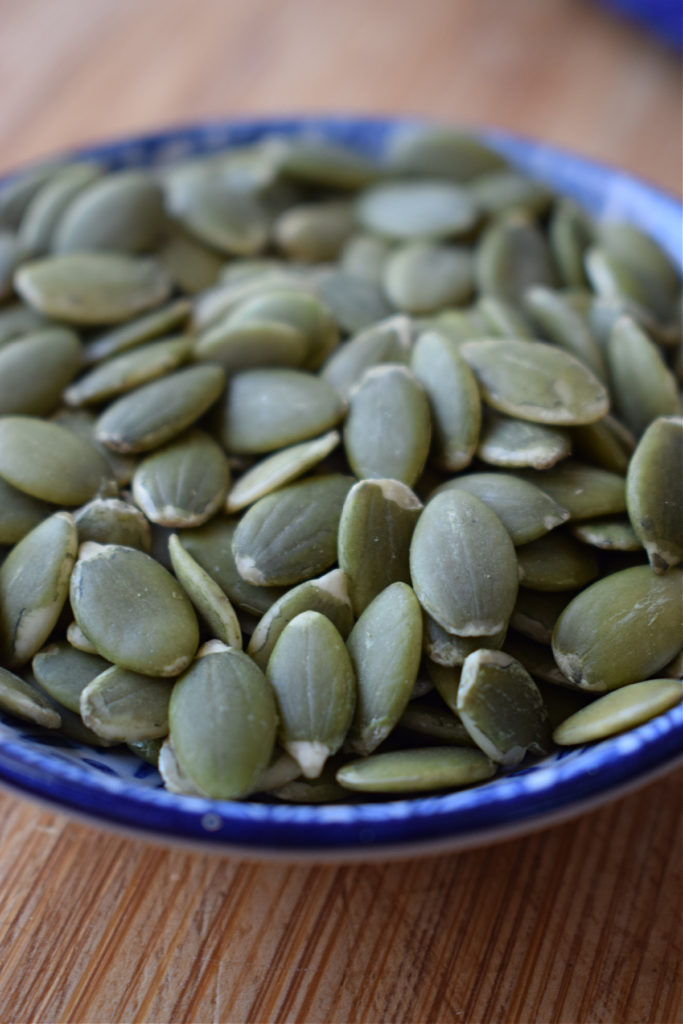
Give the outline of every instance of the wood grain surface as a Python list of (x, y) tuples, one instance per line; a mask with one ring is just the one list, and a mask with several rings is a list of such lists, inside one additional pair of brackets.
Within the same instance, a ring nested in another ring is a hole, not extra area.
[[(158, 848), (78, 825), (9, 796), (0, 795), (0, 1024), (184, 1024), (280, 1022), (387, 1024), (678, 1024), (683, 1018), (681, 772), (677, 771), (644, 790), (576, 821), (527, 838), (457, 855), (399, 863), (333, 867), (260, 865)], [(0, 0), (0, 167), (8, 168), (81, 142), (209, 116), (312, 111), (425, 113), (465, 123), (495, 125), (554, 142), (635, 172), (674, 192), (681, 193), (681, 66), (675, 55), (586, 0)]]

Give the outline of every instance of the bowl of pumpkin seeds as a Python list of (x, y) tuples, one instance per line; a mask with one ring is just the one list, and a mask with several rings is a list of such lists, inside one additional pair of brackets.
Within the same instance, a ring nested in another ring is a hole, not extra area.
[(206, 124), (92, 147), (9, 176), (0, 186), (0, 783), (55, 808), (162, 842), (180, 841), (248, 856), (360, 858), (453, 849), (531, 830), (604, 801), (673, 767), (683, 752), (682, 661), (683, 462), (680, 202), (614, 169), (507, 135), (397, 119), (295, 118)]

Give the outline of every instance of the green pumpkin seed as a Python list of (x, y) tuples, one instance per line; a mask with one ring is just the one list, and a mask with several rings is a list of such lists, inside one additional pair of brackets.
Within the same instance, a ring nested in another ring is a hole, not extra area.
[(297, 762), (306, 778), (315, 778), (320, 774), (327, 758), (339, 750), (352, 720), (356, 698), (356, 679), (353, 667), (342, 638), (330, 620), (319, 612), (307, 611), (297, 616), (284, 627), (268, 662), (267, 677), (275, 693), (280, 718), (279, 735), (281, 744)]
[(460, 747), (475, 746), (469, 734), (458, 717), (451, 712), (415, 701), (408, 705), (398, 722), (398, 727), (441, 742)]
[(177, 675), (185, 669), (194, 656), (199, 641), (197, 620), (189, 600), (171, 574), (149, 556), (135, 549), (114, 545), (101, 545), (88, 542), (81, 547), (71, 580), (71, 604), (77, 623), (102, 656), (122, 668), (147, 675), (168, 677)]
[(340, 434), (336, 431), (331, 431), (321, 437), (286, 448), (262, 460), (244, 472), (230, 490), (226, 502), (226, 512), (231, 513), (239, 511), (260, 498), (297, 479), (326, 457), (340, 443)]
[(4, 183), (0, 195), (0, 226), (13, 230), (18, 228), (29, 204), (41, 188), (52, 178), (63, 169), (63, 164), (58, 161), (51, 161), (33, 168), (12, 178), (8, 183)]
[(541, 680), (554, 686), (571, 688), (574, 684), (561, 670), (554, 659), (551, 648), (544, 643), (539, 643), (510, 629), (503, 646), (506, 653), (513, 657), (522, 664), (534, 679)]
[(3, 306), (0, 310), (0, 347), (3, 347), (6, 343), (45, 326), (45, 319), (30, 307), (18, 302)]
[(108, 543), (132, 547), (148, 553), (151, 547), (151, 537), (149, 524), (138, 508), (125, 501), (117, 499), (95, 499), (76, 511), (74, 517), (78, 531), (79, 543), (90, 541), (104, 544)]
[(464, 663), (458, 694), (458, 710), (462, 723), (478, 747), (492, 760), (508, 767), (520, 764), (528, 751), (542, 755), (549, 750), (550, 731), (547, 713), (541, 694), (528, 672), (517, 660), (502, 652), (482, 649), (469, 656)]
[(425, 390), (431, 410), (433, 426), (433, 458), (439, 467), (455, 472), (469, 465), (476, 449), (481, 425), (481, 403), (477, 383), (473, 373), (459, 354), (457, 345), (440, 332), (426, 332), (419, 337), (412, 350), (411, 369)]
[(50, 506), (16, 489), (0, 476), (0, 544), (12, 545), (21, 540), (28, 532), (49, 515), (52, 510)]
[(169, 527), (199, 526), (213, 516), (224, 504), (230, 479), (229, 465), (221, 447), (207, 434), (198, 430), (191, 431), (144, 458), (137, 467), (132, 482), (133, 497), (148, 519), (155, 523)]
[(422, 322), (422, 327), (426, 330), (435, 330), (446, 335), (459, 347), (462, 343), (478, 338), (490, 337), (493, 333), (479, 308), (470, 306), (467, 310), (461, 309), (446, 310)]
[(571, 433), (575, 454), (584, 460), (614, 473), (624, 475), (635, 447), (635, 440), (628, 429), (612, 416), (608, 415), (598, 422), (573, 428)]
[(191, 307), (187, 300), (181, 299), (143, 316), (135, 319), (100, 335), (87, 346), (85, 352), (86, 363), (91, 364), (122, 353), (143, 343), (172, 331), (180, 331), (188, 319)]
[(553, 632), (553, 653), (559, 667), (574, 685), (596, 692), (615, 689), (651, 676), (662, 668), (676, 655), (683, 644), (683, 628), (681, 624), (681, 589), (683, 585), (683, 571), (674, 569), (659, 577), (647, 566), (637, 566), (610, 575), (593, 584), (574, 598), (560, 616)]
[(24, 300), (42, 314), (72, 324), (90, 325), (119, 323), (160, 304), (167, 296), (171, 288), (170, 280), (160, 265), (151, 259), (136, 258), (114, 253), (74, 253), (57, 255), (23, 264), (15, 274), (15, 289)]
[(450, 246), (424, 242), (413, 242), (395, 250), (387, 261), (384, 272), (384, 287), (387, 295), (397, 308), (412, 314), (427, 314), (449, 305), (456, 305), (469, 299), (473, 286), (473, 261), (470, 251), (463, 247)]
[(475, 278), (479, 292), (490, 295), (519, 306), (526, 291), (532, 285), (556, 286), (557, 280), (550, 251), (544, 236), (538, 227), (520, 215), (494, 223), (486, 230), (478, 247), (475, 264)]
[(476, 454), (483, 461), (492, 465), (510, 468), (518, 468), (549, 469), (571, 453), (571, 441), (568, 432), (562, 429), (502, 416), (487, 412), (482, 427)]
[(72, 648), (84, 653), (94, 655), (98, 655), (97, 649), (85, 635), (76, 622), (70, 623), (67, 629), (66, 634), (67, 641)]
[(262, 792), (273, 791), (289, 785), (292, 781), (301, 779), (301, 769), (295, 760), (288, 754), (276, 747), (272, 759), (260, 775), (255, 787), (255, 792)]
[(254, 629), (248, 648), (248, 654), (264, 671), (277, 641), (287, 624), (304, 611), (315, 611), (328, 617), (344, 639), (348, 636), (353, 624), (353, 612), (348, 591), (347, 578), (341, 570), (335, 569), (317, 579), (308, 580), (288, 591), (270, 606)]
[(194, 295), (215, 285), (225, 262), (224, 256), (205, 245), (192, 235), (178, 222), (169, 217), (166, 226), (165, 235), (157, 255), (160, 262), (177, 288), (187, 295)]
[(466, 132), (439, 125), (430, 125), (411, 128), (396, 133), (390, 144), (387, 160), (390, 168), (399, 174), (449, 179), (454, 181), (465, 182), (506, 166), (504, 158), (473, 135)]
[(454, 747), (431, 747), (427, 748), (376, 754), (350, 763), (338, 770), (336, 778), (343, 787), (360, 792), (383, 793), (408, 793), (447, 789), (469, 785), (491, 778), (497, 770), (492, 761), (479, 750)]
[(309, 347), (308, 339), (298, 330), (282, 323), (264, 321), (235, 326), (222, 322), (210, 328), (198, 338), (195, 344), (195, 357), (200, 360), (220, 363), (227, 371), (234, 372), (266, 366), (300, 367), (304, 364)]
[(163, 193), (157, 182), (147, 173), (140, 171), (126, 171), (104, 176), (79, 191), (61, 217), (54, 232), (53, 247), (56, 252), (69, 253), (104, 250), (135, 254), (152, 250), (160, 236), (164, 221)]
[(683, 698), (683, 686), (678, 680), (662, 679), (652, 679), (644, 682), (632, 683), (602, 697), (576, 712), (560, 724), (553, 733), (553, 741), (560, 745), (577, 745), (595, 741), (635, 727), (661, 714), (680, 703)]
[(338, 348), (324, 365), (321, 375), (347, 399), (366, 371), (383, 363), (407, 363), (414, 334), (414, 329), (410, 320), (401, 314), (383, 321), (359, 333)]
[(472, 340), (476, 337), (486, 338), (488, 337), (533, 340), (535, 336), (528, 321), (516, 305), (493, 295), (482, 295), (477, 304), (477, 309), (483, 318), (482, 330), (462, 340)]
[(104, 491), (111, 483), (108, 465), (95, 447), (62, 426), (30, 417), (20, 416), (0, 417), (0, 476), (20, 491), (44, 501), (70, 506), (80, 505)]
[(602, 349), (592, 334), (584, 319), (572, 306), (560, 292), (541, 286), (533, 286), (525, 292), (523, 299), (524, 308), (544, 339), (555, 343), (578, 358), (602, 381), (607, 380), (607, 368)]
[(281, 800), (285, 800), (297, 804), (325, 804), (348, 799), (349, 793), (336, 782), (336, 772), (341, 762), (339, 758), (334, 758), (327, 762), (320, 775), (314, 779), (309, 779), (298, 777), (278, 787), (271, 790), (271, 795)]
[(427, 661), (427, 671), (439, 695), (451, 712), (457, 715), (457, 694), (462, 670), (460, 666), (444, 666), (431, 661)]
[(337, 556), (337, 532), (343, 504), (352, 483), (351, 478), (337, 474), (331, 474), (300, 481), (262, 498), (249, 508), (239, 522), (233, 540), (233, 551), (238, 572), (246, 582), (259, 586), (295, 584), (315, 576), (333, 566)]
[(214, 580), (210, 576), (183, 547), (177, 535), (173, 534), (169, 539), (168, 548), (174, 571), (177, 577), (200, 617), (207, 625), (211, 637), (223, 642), (227, 646), (242, 649), (242, 635), (239, 621), (229, 599)]
[(350, 397), (349, 412), (344, 429), (344, 444), (349, 463), (358, 477), (397, 479), (410, 487), (416, 483), (425, 464), (429, 450), (432, 430), (429, 404), (423, 388), (414, 375), (403, 365), (385, 364), (367, 371)]
[(69, 581), (77, 550), (77, 532), (72, 516), (66, 512), (57, 512), (34, 528), (12, 549), (0, 567), (0, 656), (7, 667), (12, 668), (26, 664), (42, 646), (58, 621), (69, 592)]
[(200, 528), (184, 530), (178, 539), (185, 549), (223, 590), (233, 604), (246, 613), (260, 617), (265, 613), (282, 594), (281, 588), (256, 586), (242, 579), (236, 567), (232, 544), (238, 521), (221, 517), (217, 517)]
[(88, 373), (82, 376), (64, 392), (64, 400), (67, 404), (76, 406), (103, 402), (170, 373), (188, 360), (192, 351), (192, 343), (190, 337), (178, 337), (141, 346), (101, 363)]
[(654, 311), (659, 319), (665, 320), (671, 317), (680, 288), (680, 275), (674, 263), (659, 245), (650, 237), (633, 225), (619, 222), (608, 221), (599, 224), (599, 234), (600, 242), (612, 257), (618, 259), (639, 282), (639, 294), (646, 296), (646, 305)]
[(231, 328), (244, 327), (251, 323), (276, 322), (290, 327), (307, 337), (308, 347), (305, 364), (309, 370), (317, 370), (338, 344), (339, 334), (337, 325), (329, 309), (314, 295), (293, 287), (287, 288), (273, 284), (261, 285), (257, 284), (261, 291), (237, 304), (227, 318), (226, 325)]
[(60, 715), (38, 689), (20, 677), (0, 666), (0, 710), (11, 714), (40, 726), (52, 729), (60, 728), (62, 721)]
[(532, 216), (544, 213), (552, 202), (552, 193), (545, 185), (511, 169), (503, 169), (481, 175), (471, 182), (470, 191), (477, 205), (491, 218), (514, 213), (524, 214)]
[(623, 476), (573, 460), (567, 460), (546, 472), (525, 471), (524, 478), (542, 489), (569, 512), (571, 520), (591, 519), (598, 516), (613, 515), (626, 511), (625, 480)]
[(517, 560), (511, 538), (500, 520), (482, 500), (464, 490), (453, 490), (438, 495), (425, 506), (416, 525), (411, 544), (410, 563), (413, 585), (422, 606), (446, 631), (467, 637), (495, 634), (505, 628), (515, 603), (517, 592)]
[(550, 728), (554, 731), (562, 722), (592, 700), (591, 697), (580, 691), (554, 685), (535, 680), (547, 711)]
[(480, 498), (494, 511), (508, 531), (514, 545), (525, 545), (535, 540), (568, 520), (570, 514), (551, 497), (532, 484), (512, 474), (476, 472), (457, 477), (438, 487), (435, 494), (454, 489), (464, 489)]
[(68, 642), (61, 641), (50, 645), (37, 653), (32, 662), (32, 671), (35, 678), (42, 688), (61, 705), (75, 713), (80, 713), (80, 697), (83, 690), (92, 680), (111, 667), (107, 661), (97, 655), (86, 653), (72, 647)]
[(0, 301), (10, 297), (13, 291), (13, 276), (24, 255), (14, 233), (0, 231)]
[(423, 616), (424, 628), (424, 650), (431, 662), (444, 667), (453, 668), (462, 665), (467, 656), (482, 647), (497, 649), (503, 645), (507, 630), (503, 629), (495, 634), (470, 637), (464, 637), (449, 633), (427, 614)]
[(96, 449), (107, 463), (111, 475), (119, 487), (124, 487), (130, 483), (137, 462), (133, 457), (112, 451), (96, 440), (95, 431), (97, 420), (95, 414), (84, 409), (72, 409), (62, 408), (52, 418), (53, 422), (65, 428), (83, 439)]
[(327, 381), (308, 373), (285, 369), (254, 369), (235, 374), (229, 380), (219, 415), (219, 431), (221, 440), (229, 452), (239, 454), (262, 454), (315, 437), (339, 423), (345, 411), (345, 402)]
[(461, 347), (461, 354), (472, 368), (481, 388), (483, 399), (496, 410), (524, 420), (557, 425), (572, 425), (594, 422), (606, 414), (609, 406), (608, 394), (602, 384), (587, 367), (572, 355), (556, 347), (539, 342), (506, 339), (496, 340), (469, 341)]
[(665, 572), (683, 560), (683, 473), (683, 421), (679, 418), (657, 418), (643, 434), (630, 463), (627, 476), (627, 503), (630, 522), (639, 540), (646, 549), (651, 565), (655, 572)]
[(388, 300), (379, 284), (369, 280), (355, 276), (335, 267), (325, 266), (311, 270), (311, 279), (317, 295), (331, 313), (339, 328), (344, 332), (353, 333), (365, 329), (390, 316), (394, 311), (394, 307)]
[(195, 783), (189, 777), (181, 767), (177, 759), (170, 736), (161, 743), (159, 752), (157, 766), (164, 785), (169, 792), (184, 795), (207, 798), (207, 794)]
[(588, 284), (584, 266), (584, 254), (594, 240), (593, 225), (584, 211), (572, 200), (563, 198), (556, 202), (549, 224), (548, 237), (554, 260), (564, 285), (571, 288), (583, 288)]
[(565, 591), (537, 591), (520, 586), (516, 603), (509, 622), (511, 627), (537, 643), (549, 645), (551, 642), (552, 632), (558, 617), (574, 595)]
[(373, 235), (358, 233), (349, 238), (342, 250), (340, 256), (340, 265), (343, 270), (356, 277), (361, 277), (377, 284), (381, 284), (387, 259), (391, 251), (391, 244), (384, 240)]
[(164, 680), (155, 679), (114, 666), (100, 674), (83, 689), (80, 699), (80, 713), (86, 726), (105, 739), (117, 742), (126, 742), (162, 738), (168, 734), (168, 709), (173, 684)]
[(336, 259), (343, 245), (354, 229), (354, 221), (351, 203), (329, 200), (291, 207), (279, 216), (274, 225), (273, 232), (276, 244), (290, 259), (305, 262), (316, 262)]
[(260, 669), (242, 652), (213, 643), (202, 648), (202, 655), (174, 685), (169, 708), (170, 735), (176, 757), (182, 771), (202, 793), (215, 799), (236, 799), (247, 795), (257, 788), (259, 779), (271, 760), (275, 744), (277, 713), (272, 691)]
[(229, 256), (253, 256), (263, 251), (267, 245), (270, 229), (268, 214), (257, 198), (240, 191), (232, 191), (211, 181), (196, 182), (196, 187), (186, 194), (182, 206), (176, 206), (171, 202), (171, 211), (187, 231), (211, 248)]
[(0, 352), (0, 415), (19, 414), (40, 416), (50, 414), (58, 404), (63, 390), (71, 381), (81, 367), (82, 357), (81, 345), (76, 334), (68, 329), (55, 327), (32, 332), (3, 346)]
[(50, 250), (57, 226), (68, 207), (84, 188), (94, 182), (102, 174), (101, 169), (96, 163), (80, 163), (66, 167), (57, 173), (39, 189), (29, 203), (21, 220), (18, 236), (25, 252), (34, 255), (43, 255)]
[(161, 739), (154, 739), (152, 740), (143, 740), (127, 742), (126, 745), (130, 751), (142, 760), (156, 768), (158, 765), (159, 755), (162, 744)]
[(379, 173), (379, 169), (375, 163), (365, 156), (346, 147), (323, 139), (308, 138), (288, 140), (278, 161), (279, 170), (286, 176), (304, 184), (340, 189), (354, 189), (362, 187), (375, 179)]
[(390, 239), (403, 240), (448, 238), (464, 234), (474, 226), (479, 218), (478, 208), (466, 189), (453, 183), (424, 179), (419, 181), (381, 183), (370, 187), (358, 197), (356, 212), (360, 224), (365, 230)]
[(636, 436), (640, 436), (650, 423), (659, 416), (677, 415), (681, 413), (681, 404), (675, 377), (666, 365), (657, 347), (631, 319), (624, 317), (616, 322), (611, 332), (607, 350), (611, 386), (617, 414)]
[(591, 548), (579, 543), (566, 533), (557, 530), (549, 534), (517, 548), (517, 554), (520, 583), (530, 589), (542, 591), (557, 591), (578, 589), (595, 579), (599, 573), (599, 565), (596, 555)]
[(97, 421), (96, 436), (99, 441), (116, 451), (125, 453), (149, 451), (176, 437), (195, 422), (213, 405), (224, 389), (225, 373), (219, 366), (195, 366), (180, 370), (145, 385), (118, 399), (107, 408)]
[(422, 613), (414, 592), (406, 583), (398, 582), (387, 587), (366, 607), (349, 635), (347, 645), (357, 680), (358, 694), (355, 712), (347, 742), (349, 749), (358, 754), (367, 755), (376, 749), (392, 731), (408, 704), (417, 678), (422, 650)]
[(606, 551), (639, 551), (642, 546), (640, 540), (626, 517), (613, 516), (601, 518), (585, 520), (571, 524), (570, 531), (575, 538), (582, 542)]

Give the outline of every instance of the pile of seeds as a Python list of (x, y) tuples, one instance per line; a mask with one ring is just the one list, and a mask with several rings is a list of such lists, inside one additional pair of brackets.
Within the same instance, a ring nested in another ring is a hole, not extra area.
[(518, 172), (475, 138), (449, 129), (423, 128), (398, 136), (381, 164), (320, 138), (274, 139), (158, 169), (109, 172), (92, 162), (53, 164), (15, 180), (0, 191), (0, 708), (95, 747), (124, 743), (158, 767), (169, 790), (223, 798), (269, 795), (292, 801), (329, 801), (360, 793), (408, 793), (474, 784), (559, 744), (581, 744), (630, 728), (674, 706), (682, 697), (683, 466), (681, 280), (671, 260), (644, 232), (625, 223), (595, 223), (578, 206)]

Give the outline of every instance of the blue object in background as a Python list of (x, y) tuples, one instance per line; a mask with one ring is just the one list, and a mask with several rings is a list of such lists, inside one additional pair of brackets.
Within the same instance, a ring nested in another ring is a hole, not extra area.
[(625, 16), (638, 22), (652, 32), (661, 40), (680, 51), (683, 47), (683, 0), (601, 0), (604, 5)]

